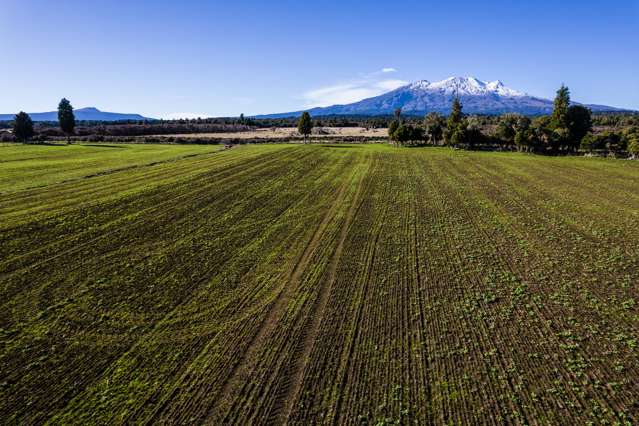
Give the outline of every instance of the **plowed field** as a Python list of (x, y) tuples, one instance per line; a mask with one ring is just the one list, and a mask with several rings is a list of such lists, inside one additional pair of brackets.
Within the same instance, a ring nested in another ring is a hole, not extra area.
[(639, 163), (630, 161), (464, 152), (434, 148), (414, 149), (372, 145), (303, 146), (299, 145), (245, 146), (219, 152), (217, 147), (162, 146), (141, 148), (128, 145), (105, 161), (96, 147), (0, 147), (0, 423), (7, 424), (311, 424), (566, 424), (639, 422)]

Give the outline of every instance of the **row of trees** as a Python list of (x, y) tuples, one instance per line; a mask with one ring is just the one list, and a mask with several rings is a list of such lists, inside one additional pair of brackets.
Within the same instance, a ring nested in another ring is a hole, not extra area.
[(606, 133), (599, 135), (592, 134), (592, 117), (589, 109), (581, 105), (571, 104), (569, 88), (562, 85), (556, 94), (552, 115), (532, 119), (524, 115), (511, 113), (500, 116), (491, 133), (483, 132), (486, 126), (481, 117), (465, 117), (459, 97), (453, 99), (450, 113), (446, 119), (440, 114), (435, 112), (427, 114), (422, 123), (411, 123), (401, 118), (401, 110), (396, 111), (395, 118), (390, 124), (388, 130), (390, 140), (399, 145), (416, 145), (431, 144), (474, 149), (479, 145), (497, 146), (503, 149), (515, 149), (528, 152), (540, 152), (556, 154), (576, 152), (580, 149), (590, 151), (602, 149), (615, 153), (627, 150), (633, 155), (639, 155), (639, 127), (629, 127), (622, 133)]
[[(155, 123), (137, 123), (105, 122), (87, 125), (85, 122), (79, 122), (74, 133), (77, 136), (137, 136), (160, 135), (192, 134), (201, 133), (218, 133), (222, 132), (226, 133), (246, 131), (250, 131), (254, 128), (248, 124), (217, 124), (204, 122), (200, 123), (187, 121), (183, 122), (177, 121), (163, 121)], [(36, 134), (45, 137), (57, 137), (66, 135), (60, 129), (57, 122), (55, 127), (48, 126), (43, 123), (39, 123), (36, 127)]]
[(451, 111), (447, 118), (437, 112), (428, 113), (421, 124), (413, 124), (401, 119), (401, 109), (395, 112), (395, 119), (389, 124), (389, 138), (398, 145), (420, 145), (425, 143), (435, 145), (458, 146), (467, 146), (471, 149), (482, 140), (483, 136), (480, 130), (480, 125), (474, 117), (468, 118), (463, 114), (462, 105), (458, 98), (454, 98), (451, 107)]
[(639, 126), (628, 127), (619, 132), (608, 131), (597, 134), (589, 133), (582, 140), (580, 146), (581, 150), (591, 153), (597, 151), (605, 150), (615, 154), (620, 152), (627, 151), (634, 157), (639, 156)]
[[(67, 99), (63, 97), (58, 106), (58, 120), (60, 128), (67, 137), (67, 143), (70, 143), (70, 137), (74, 134), (76, 123), (73, 107)], [(22, 111), (14, 116), (13, 127), (13, 133), (16, 139), (20, 142), (27, 142), (34, 136), (34, 128), (32, 118), (26, 113)]]
[[(403, 118), (399, 108), (387, 127), (391, 141), (403, 145), (442, 145), (472, 149), (482, 146), (497, 146), (501, 149), (516, 149), (521, 151), (554, 153), (575, 152), (579, 149), (589, 152), (604, 150), (616, 154), (627, 150), (632, 155), (639, 155), (639, 118), (633, 115), (627, 116), (611, 115), (594, 118), (598, 122), (612, 123), (616, 126), (631, 124), (622, 131), (613, 130), (597, 134), (591, 133), (593, 122), (590, 110), (582, 105), (570, 105), (570, 90), (563, 85), (557, 92), (552, 115), (532, 119), (524, 115), (509, 113), (499, 117), (479, 116), (467, 117), (463, 112), (463, 106), (458, 98), (453, 99), (450, 113), (447, 118), (436, 112), (428, 113), (421, 122), (412, 117)], [(243, 114), (236, 120), (227, 122), (222, 119), (205, 119), (135, 124), (101, 124), (97, 129), (105, 129), (105, 135), (111, 136), (177, 133), (188, 133), (249, 130), (254, 123), (253, 119), (245, 118)], [(77, 128), (73, 108), (69, 101), (63, 98), (58, 105), (58, 129), (41, 130), (39, 135), (60, 136), (60, 132), (67, 137), (67, 144)], [(18, 141), (26, 142), (34, 136), (34, 125), (28, 114), (21, 112), (15, 116), (13, 123), (13, 135)], [(345, 118), (322, 118), (325, 122), (313, 121), (309, 113), (305, 111), (296, 124), (306, 143), (314, 126), (337, 124), (343, 125)], [(383, 126), (385, 118), (381, 117), (368, 118), (368, 123)], [(290, 118), (277, 123), (283, 125), (290, 125)], [(87, 133), (80, 129), (80, 135)], [(357, 124), (355, 120), (347, 124)]]

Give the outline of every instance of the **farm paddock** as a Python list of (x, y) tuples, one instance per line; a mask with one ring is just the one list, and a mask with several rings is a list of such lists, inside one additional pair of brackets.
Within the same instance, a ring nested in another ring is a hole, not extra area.
[(475, 153), (436, 148), (396, 148), (380, 145), (284, 145), (221, 147), (123, 145), (115, 148), (75, 145), (71, 147), (0, 146), (0, 416), (3, 424), (120, 424), (127, 423), (262, 424), (412, 424), (531, 424), (638, 423), (639, 415), (639, 162), (617, 160), (545, 157), (508, 153)]

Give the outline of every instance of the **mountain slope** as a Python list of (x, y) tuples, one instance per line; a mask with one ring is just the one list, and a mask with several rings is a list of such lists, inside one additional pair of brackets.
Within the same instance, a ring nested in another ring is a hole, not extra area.
[[(535, 97), (507, 87), (500, 81), (487, 82), (479, 80), (473, 77), (451, 77), (442, 81), (434, 82), (423, 80), (401, 87), (381, 95), (350, 104), (313, 108), (308, 111), (313, 115), (384, 115), (391, 114), (398, 108), (402, 108), (402, 112), (406, 114), (419, 115), (434, 111), (446, 114), (450, 111), (451, 102), (454, 96), (458, 95), (463, 105), (464, 112), (476, 114), (500, 114), (508, 112), (514, 112), (530, 115), (550, 114), (554, 105), (551, 100)], [(607, 111), (622, 111), (617, 108), (599, 105), (586, 105), (596, 112)], [(298, 116), (302, 111), (265, 115), (260, 117), (272, 118)]]
[[(74, 110), (76, 120), (81, 121), (85, 120), (90, 121), (113, 121), (136, 120), (151, 120), (139, 114), (107, 112), (101, 111), (93, 107), (88, 107)], [(28, 113), (33, 121), (58, 121), (57, 111), (50, 111), (52, 112)], [(0, 114), (0, 121), (6, 121), (13, 120), (15, 114)]]

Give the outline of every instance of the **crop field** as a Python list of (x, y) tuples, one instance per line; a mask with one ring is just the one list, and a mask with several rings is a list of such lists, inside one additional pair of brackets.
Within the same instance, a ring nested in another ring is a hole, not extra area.
[(102, 173), (110, 173), (163, 161), (169, 161), (221, 149), (219, 146), (205, 145), (112, 145), (106, 144), (64, 145), (39, 145), (26, 147), (21, 145), (6, 144), (0, 146), (0, 194), (75, 179), (90, 177)]
[[(219, 152), (217, 147), (166, 146), (122, 149), (90, 147), (0, 147), (0, 418), (3, 424), (462, 424), (635, 424), (639, 422), (639, 162), (617, 160), (545, 157), (519, 154), (463, 152), (437, 148), (395, 148), (384, 145), (295, 145), (243, 146)], [(70, 166), (43, 167), (65, 156), (55, 151), (76, 150)]]

